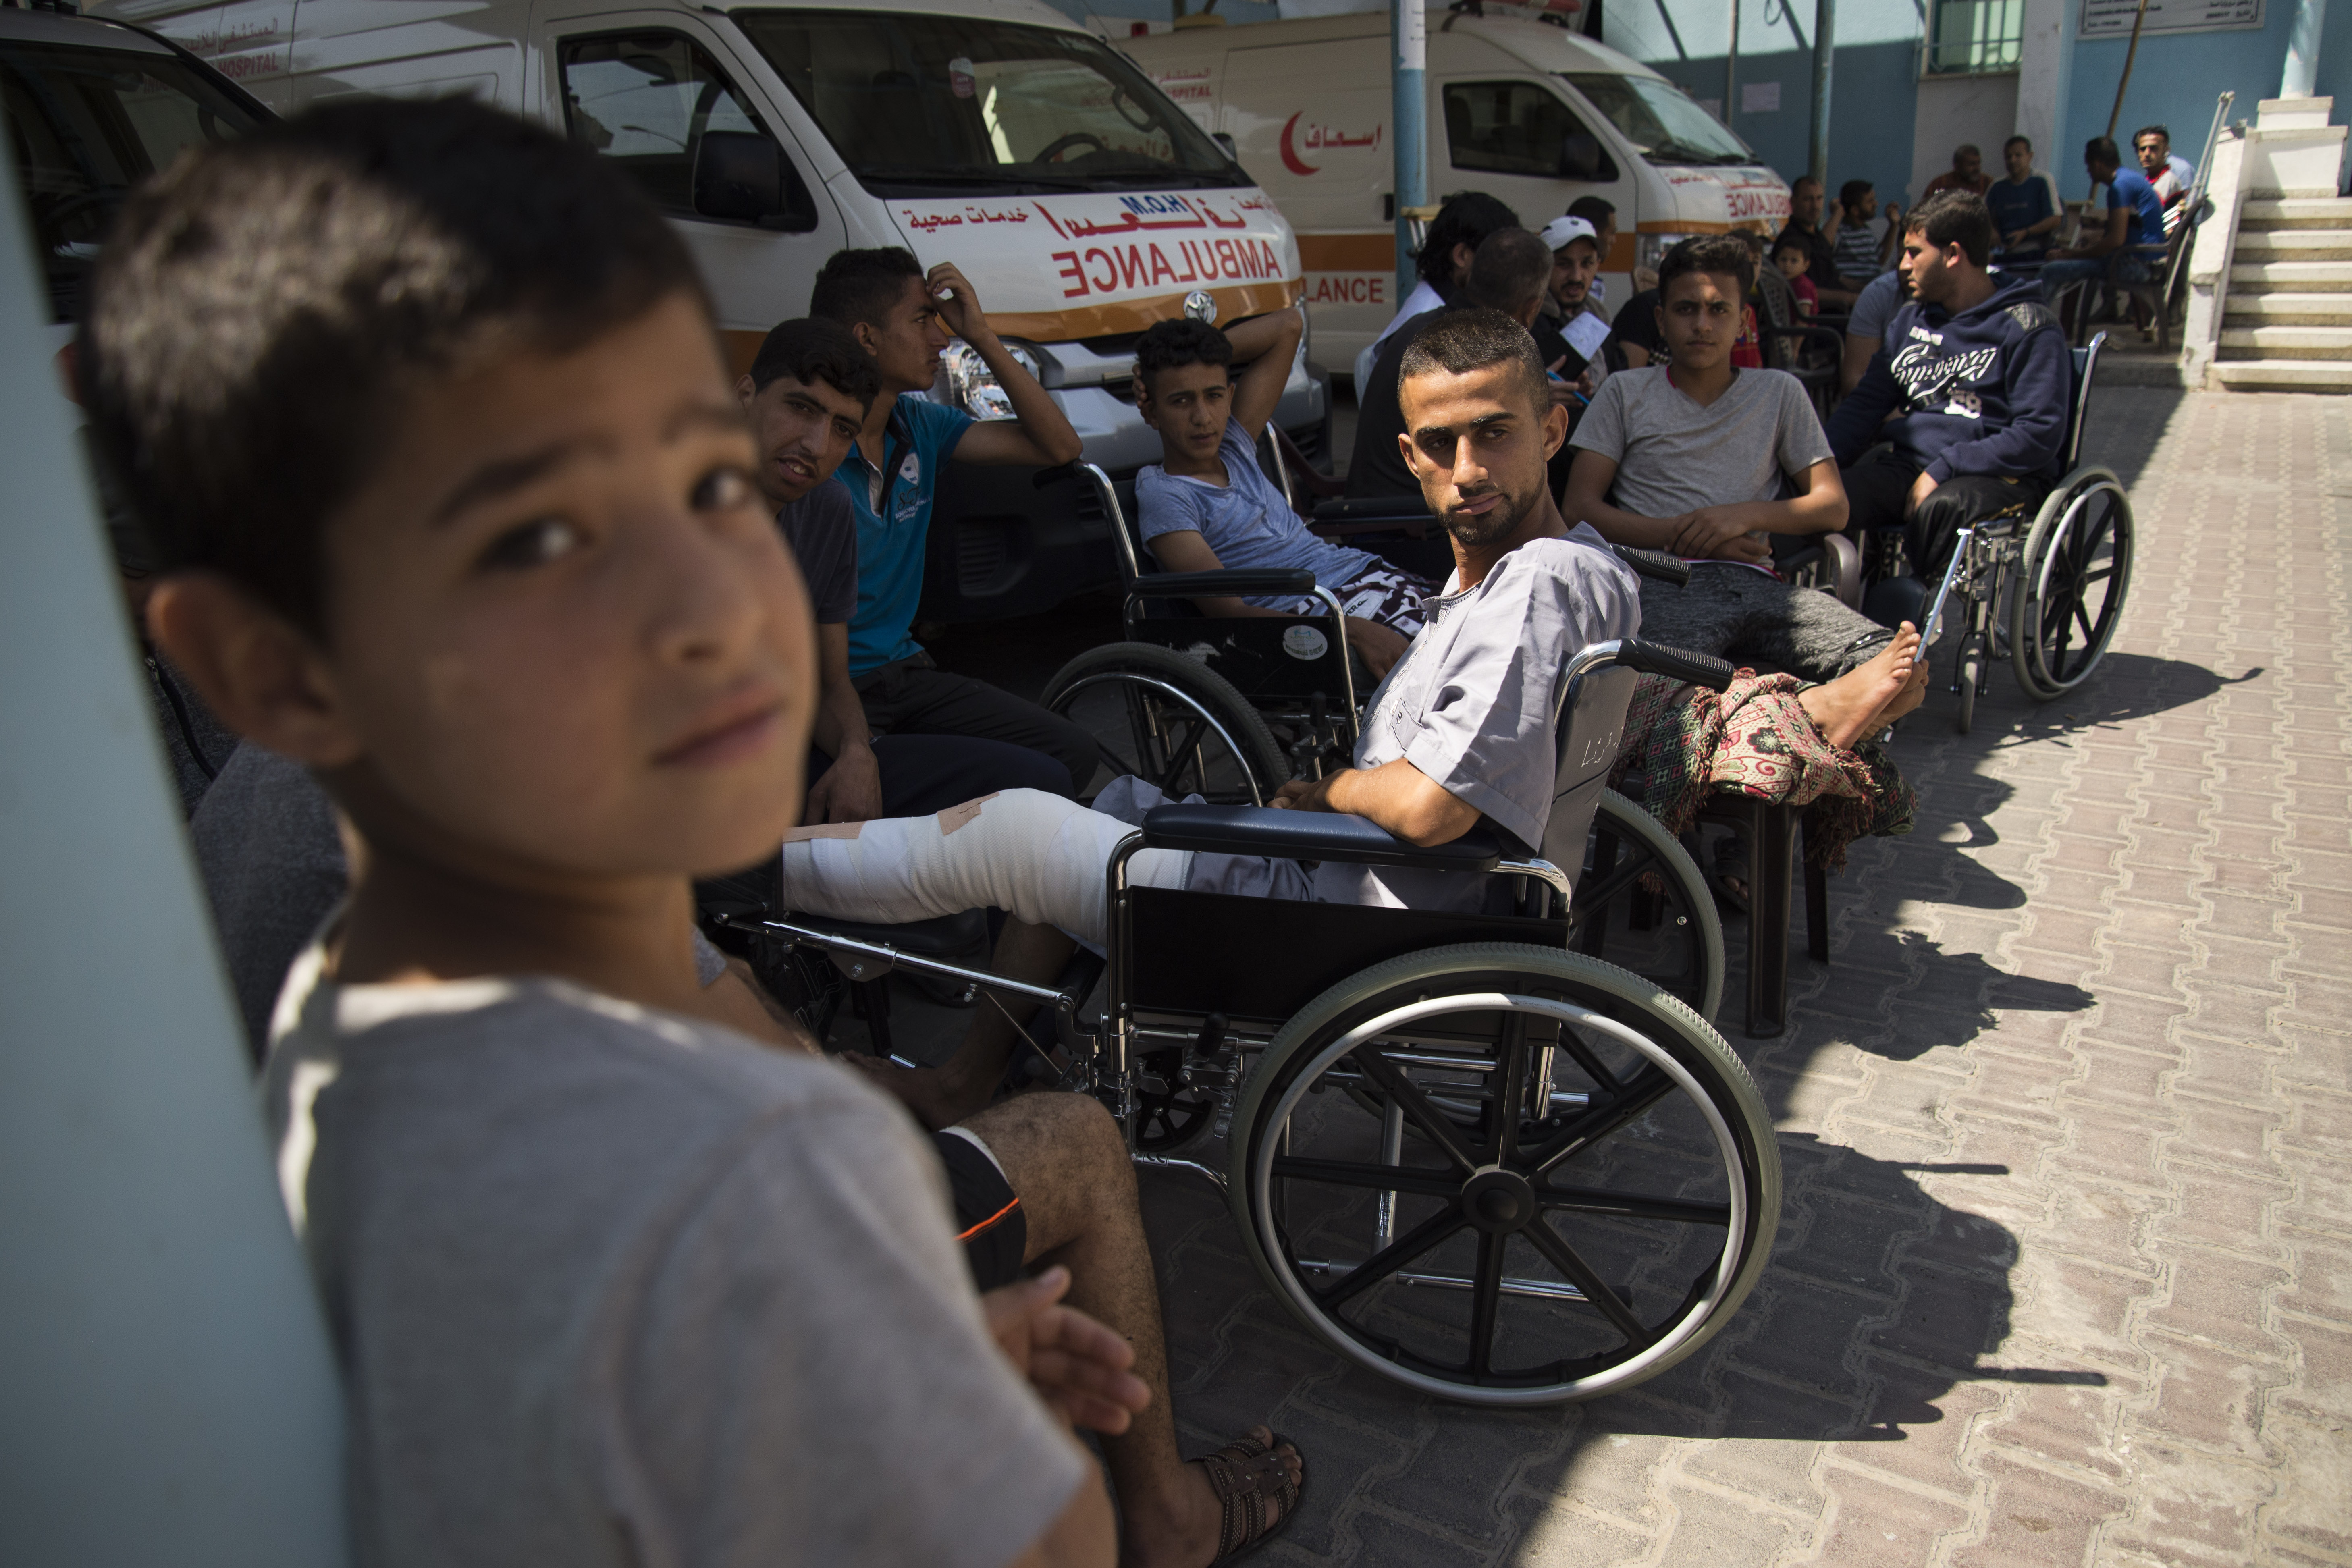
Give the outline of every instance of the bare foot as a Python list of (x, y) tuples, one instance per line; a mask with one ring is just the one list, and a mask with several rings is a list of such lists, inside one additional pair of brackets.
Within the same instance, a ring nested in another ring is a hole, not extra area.
[(1929, 661), (1925, 656), (1915, 659), (1911, 675), (1895, 697), (1874, 721), (1877, 727), (1892, 724), (1919, 707), (1924, 699), (1930, 679)]
[(837, 1059), (866, 1075), (874, 1086), (901, 1100), (925, 1128), (936, 1131), (962, 1121), (986, 1107), (991, 1097), (986, 1085), (977, 1090), (963, 1082), (949, 1068), (907, 1068), (881, 1058), (845, 1052)]
[[(1915, 682), (1923, 694), (1926, 679), (1916, 628), (1906, 620), (1890, 644), (1861, 667), (1836, 679), (1803, 691), (1798, 700), (1832, 746), (1846, 749), (1888, 721), (1885, 714)], [(1918, 705), (1916, 694), (1903, 711)]]
[[(1223, 1513), (1203, 1463), (1197, 1459), (1182, 1464), (1176, 1487), (1162, 1507), (1130, 1512), (1121, 1498), (1122, 1512), (1126, 1516), (1120, 1559), (1123, 1568), (1201, 1568), (1215, 1559)], [(1303, 1479), (1303, 1462), (1295, 1447), (1286, 1443), (1273, 1447), (1293, 1485)], [(1283, 1510), (1271, 1495), (1265, 1503), (1267, 1530), (1270, 1533), (1283, 1515)], [(1275, 1445), (1272, 1432), (1261, 1425), (1245, 1435), (1262, 1444)]]

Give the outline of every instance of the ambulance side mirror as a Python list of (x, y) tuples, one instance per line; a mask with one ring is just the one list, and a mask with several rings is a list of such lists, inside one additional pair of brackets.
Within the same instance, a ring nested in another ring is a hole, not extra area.
[(1233, 134), (1228, 132), (1213, 132), (1213, 138), (1229, 159), (1238, 163), (1237, 143)]
[(1608, 167), (1609, 162), (1599, 142), (1590, 132), (1576, 131), (1563, 137), (1560, 153), (1559, 173), (1561, 177), (1584, 183), (1613, 178), (1614, 171)]
[(813, 205), (780, 146), (770, 137), (757, 132), (705, 132), (697, 148), (693, 181), (694, 213), (706, 218), (753, 224), (768, 228), (794, 229), (814, 226)]

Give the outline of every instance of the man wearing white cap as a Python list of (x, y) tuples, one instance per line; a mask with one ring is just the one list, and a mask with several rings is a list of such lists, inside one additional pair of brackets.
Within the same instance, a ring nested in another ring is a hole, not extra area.
[[(1601, 261), (1600, 237), (1592, 224), (1580, 216), (1566, 216), (1553, 220), (1540, 231), (1541, 242), (1553, 253), (1553, 267), (1543, 307), (1543, 322), (1558, 334), (1571, 356), (1561, 373), (1571, 380), (1585, 363), (1598, 359), (1600, 347), (1607, 336), (1610, 325), (1591, 297)], [(1548, 342), (1539, 326), (1538, 331), (1539, 347)]]

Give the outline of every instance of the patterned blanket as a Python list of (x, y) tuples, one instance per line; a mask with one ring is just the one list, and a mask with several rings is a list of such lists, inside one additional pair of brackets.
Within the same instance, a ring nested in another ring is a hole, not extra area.
[(1797, 699), (1809, 683), (1787, 674), (1759, 676), (1744, 668), (1723, 693), (1653, 676), (1643, 677), (1630, 705), (1615, 783), (1637, 796), (1668, 831), (1679, 835), (1692, 828), (1708, 790), (1735, 793), (1802, 808), (1806, 858), (1825, 869), (1843, 869), (1850, 843), (1864, 835), (1898, 835), (1911, 831), (1916, 809), (1915, 793), (1873, 738), (1848, 751), (1836, 748), (1822, 734)]

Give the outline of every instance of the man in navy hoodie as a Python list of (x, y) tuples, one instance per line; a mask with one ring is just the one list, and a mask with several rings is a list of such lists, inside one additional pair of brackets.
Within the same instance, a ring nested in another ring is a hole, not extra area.
[(1955, 190), (1927, 200), (1907, 216), (1900, 261), (1916, 297), (1896, 311), (1866, 373), (1839, 405), (1827, 430), (1850, 503), (1849, 530), (1905, 525), (1914, 570), (1925, 578), (1941, 574), (1958, 530), (1983, 520), (2038, 506), (2057, 478), (2072, 390), (2072, 361), (2063, 334), (2032, 279), (2010, 279), (1987, 268), (1995, 229), (1982, 197)]

